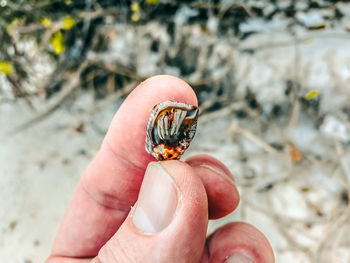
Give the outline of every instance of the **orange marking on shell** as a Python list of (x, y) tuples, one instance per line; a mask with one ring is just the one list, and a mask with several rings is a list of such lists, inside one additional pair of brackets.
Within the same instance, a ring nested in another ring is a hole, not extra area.
[(169, 121), (172, 121), (174, 118), (174, 112), (171, 112), (171, 114), (169, 118)]
[(178, 147), (175, 148), (164, 144), (158, 144), (153, 150), (153, 154), (154, 154), (157, 156), (161, 156), (163, 160), (172, 160), (176, 159), (176, 160), (180, 158), (183, 152), (178, 149)]

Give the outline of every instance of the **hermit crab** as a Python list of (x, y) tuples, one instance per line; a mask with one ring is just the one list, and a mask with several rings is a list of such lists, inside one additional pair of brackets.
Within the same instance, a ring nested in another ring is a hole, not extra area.
[(147, 125), (146, 146), (145, 145), (146, 151), (156, 158), (158, 160), (166, 160), (179, 159), (188, 147), (195, 134), (198, 116), (198, 108), (195, 106), (173, 101), (165, 101), (154, 106), (149, 118)]

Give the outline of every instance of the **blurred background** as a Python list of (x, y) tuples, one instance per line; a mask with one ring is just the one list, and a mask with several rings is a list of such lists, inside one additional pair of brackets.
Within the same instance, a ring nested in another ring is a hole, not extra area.
[(48, 255), (56, 231), (72, 192), (80, 176), (95, 154), (114, 114), (125, 97), (143, 80), (156, 74), (169, 74), (183, 78), (192, 86), (198, 96), (201, 114), (196, 136), (186, 155), (201, 153), (212, 154), (226, 164), (234, 175), (241, 195), (241, 202), (236, 212), (218, 221), (210, 222), (209, 232), (229, 221), (243, 220), (256, 226), (268, 237), (274, 249), (277, 262), (350, 262), (350, 60), (350, 1), (302, 0), (266, 0), (262, 1), (244, 0), (180, 1), (158, 0), (121, 1), (105, 0), (29, 0), (0, 0), (0, 252), (3, 262), (30, 263), (42, 262)]

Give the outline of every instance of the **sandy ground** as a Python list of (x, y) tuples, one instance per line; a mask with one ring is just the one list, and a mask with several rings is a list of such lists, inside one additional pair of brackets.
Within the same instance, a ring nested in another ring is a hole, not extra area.
[[(342, 110), (349, 100), (350, 60), (349, 39), (329, 36), (329, 31), (311, 36), (311, 40), (304, 39), (298, 47), (298, 65), (299, 73), (295, 76), (295, 45), (284, 45), (274, 48), (263, 48), (254, 54), (237, 53), (238, 90), (249, 86), (258, 93), (260, 103), (267, 105), (277, 101), (283, 106), (287, 100), (284, 94), (286, 79), (298, 77), (306, 92), (317, 87), (323, 98), (320, 103), (323, 119), (317, 120), (307, 107), (295, 106), (298, 117), (294, 123), (290, 123), (290, 112), (282, 112), (279, 117), (269, 119), (252, 111), (243, 119), (225, 109), (214, 114), (205, 116), (200, 120), (197, 135), (187, 154), (210, 153), (224, 162), (235, 176), (242, 198), (239, 208), (235, 213), (217, 222), (211, 222), (209, 232), (225, 222), (236, 220), (243, 220), (254, 224), (268, 236), (275, 251), (278, 262), (350, 262), (349, 237), (349, 207), (347, 196), (350, 179), (349, 121)], [(118, 107), (117, 103), (111, 104), (92, 114), (87, 112), (94, 104), (89, 93), (84, 95), (76, 94), (74, 103), (69, 101), (43, 121), (31, 128), (18, 134), (6, 134), (11, 128), (34, 115), (25, 104), (0, 104), (0, 208), (0, 253), (4, 262), (42, 262), (48, 254), (56, 231), (72, 192), (80, 176), (96, 152), (111, 119)], [(274, 39), (279, 41), (287, 38), (287, 34), (257, 35), (243, 43), (242, 48), (258, 44), (269, 47)], [(300, 160), (296, 153), (301, 154)]]
[[(57, 228), (76, 183), (85, 168), (97, 150), (102, 137), (93, 130), (90, 125), (86, 125), (83, 133), (76, 132), (75, 128), (80, 125), (81, 119), (77, 117), (79, 109), (73, 109), (62, 108), (37, 126), (29, 130), (1, 141), (0, 159), (1, 189), (1, 224), (0, 249), (4, 262), (42, 262), (49, 252)], [(13, 107), (7, 105), (1, 109), (1, 125), (6, 128), (19, 120), (13, 121), (13, 116), (21, 116), (26, 115), (26, 107)], [(114, 110), (106, 111), (98, 119), (98, 127), (102, 125), (101, 118), (105, 118), (108, 123), (113, 115)]]

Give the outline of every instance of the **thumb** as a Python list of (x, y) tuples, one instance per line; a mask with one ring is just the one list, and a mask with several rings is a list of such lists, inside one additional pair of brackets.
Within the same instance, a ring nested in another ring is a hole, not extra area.
[(117, 232), (101, 249), (96, 259), (96, 262), (106, 262), (110, 263), (115, 262), (121, 263), (128, 262), (200, 262), (205, 244), (208, 219), (208, 209), (207, 196), (203, 185), (200, 179), (189, 165), (179, 161), (163, 161), (150, 163), (147, 168), (139, 194), (138, 201), (122, 225)]

